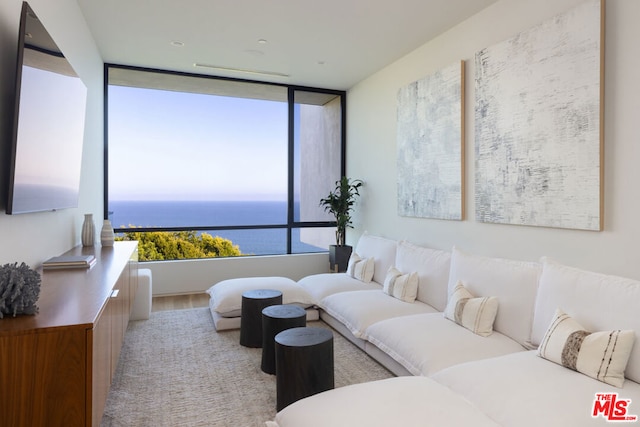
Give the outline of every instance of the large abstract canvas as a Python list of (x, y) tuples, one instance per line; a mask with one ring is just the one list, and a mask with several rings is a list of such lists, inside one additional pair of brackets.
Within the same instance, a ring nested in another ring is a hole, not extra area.
[(475, 198), (476, 220), (486, 222), (592, 230), (602, 230), (602, 105), (602, 6), (599, 0), (592, 0), (501, 43), (478, 52), (475, 57), (476, 74), (475, 85)]
[(458, 62), (434, 73), (399, 90), (397, 98), (397, 169), (398, 213), (402, 216), (455, 220), (461, 220), (463, 215), (463, 96), (464, 62)]

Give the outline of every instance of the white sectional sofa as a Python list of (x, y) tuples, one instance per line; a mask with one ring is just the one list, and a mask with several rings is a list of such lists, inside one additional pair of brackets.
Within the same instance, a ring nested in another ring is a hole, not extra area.
[[(450, 253), (364, 234), (353, 251), (362, 259), (375, 258), (372, 281), (367, 281), (362, 269), (354, 278), (348, 273), (329, 273), (307, 277), (297, 282), (315, 301), (322, 318), (397, 375), (404, 377), (344, 387), (306, 398), (283, 409), (267, 425), (272, 427), (355, 426), (576, 426), (607, 425), (612, 421), (640, 425), (636, 416), (640, 414), (640, 282), (576, 269), (543, 257), (538, 263), (476, 256), (454, 248)], [(394, 283), (391, 279), (390, 267), (402, 274)], [(416, 275), (415, 301), (410, 301)], [(401, 283), (401, 294), (390, 285)]]

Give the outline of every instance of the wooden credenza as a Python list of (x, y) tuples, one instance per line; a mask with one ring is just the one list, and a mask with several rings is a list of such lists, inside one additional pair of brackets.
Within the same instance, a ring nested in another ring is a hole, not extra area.
[(38, 301), (39, 313), (33, 316), (6, 317), (0, 320), (0, 427), (50, 427), (99, 426), (113, 375), (115, 371), (137, 288), (137, 242), (116, 242), (114, 247), (77, 247), (66, 253), (70, 255), (95, 254), (98, 262), (90, 269), (47, 270), (43, 272), (40, 296)]

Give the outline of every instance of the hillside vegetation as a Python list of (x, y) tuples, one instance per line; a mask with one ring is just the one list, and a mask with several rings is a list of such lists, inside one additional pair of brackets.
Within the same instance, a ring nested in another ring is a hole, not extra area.
[(163, 231), (149, 232), (127, 231), (121, 236), (116, 236), (116, 240), (138, 240), (138, 255), (139, 261), (173, 260), (205, 258), (224, 257), (242, 256), (239, 246), (233, 244), (230, 240), (217, 236), (213, 236), (204, 232), (199, 235), (194, 231), (167, 232)]

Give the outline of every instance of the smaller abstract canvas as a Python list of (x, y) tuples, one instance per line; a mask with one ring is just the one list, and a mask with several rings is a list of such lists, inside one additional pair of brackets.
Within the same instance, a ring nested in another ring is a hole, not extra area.
[(464, 62), (458, 62), (399, 89), (397, 97), (397, 168), (398, 214), (402, 216), (454, 220), (463, 220), (463, 94)]

